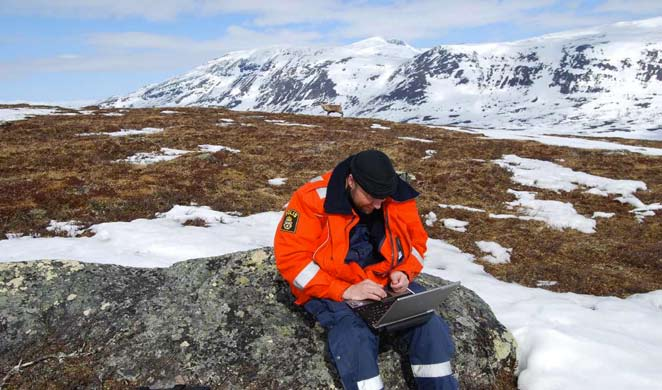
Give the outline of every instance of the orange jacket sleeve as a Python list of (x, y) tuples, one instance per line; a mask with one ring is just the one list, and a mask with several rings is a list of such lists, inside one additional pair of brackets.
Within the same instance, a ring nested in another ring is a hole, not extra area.
[(274, 242), (274, 250), (277, 268), (283, 277), (290, 285), (298, 303), (303, 303), (306, 298), (299, 298), (304, 295), (341, 301), (344, 292), (351, 284), (334, 277), (321, 268), (315, 261), (313, 257), (316, 249), (323, 243), (326, 238), (322, 236), (326, 230), (326, 218), (323, 214), (322, 203), (313, 199), (317, 194), (313, 191), (300, 190), (295, 192), (286, 209), (276, 232)]
[(418, 209), (415, 200), (411, 200), (399, 205), (404, 208), (402, 214), (404, 218), (411, 241), (411, 248), (409, 256), (403, 260), (404, 261), (394, 268), (395, 271), (401, 271), (407, 274), (410, 281), (414, 280), (422, 270), (423, 266), (423, 262), (427, 248), (427, 243), (428, 235), (424, 228), (420, 217), (418, 214)]

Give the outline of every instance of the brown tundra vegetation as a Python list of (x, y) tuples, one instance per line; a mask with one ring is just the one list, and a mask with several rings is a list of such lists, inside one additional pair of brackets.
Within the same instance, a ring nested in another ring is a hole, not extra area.
[[(492, 161), (508, 154), (554, 162), (577, 171), (615, 179), (642, 180), (648, 189), (634, 194), (646, 204), (662, 201), (662, 158), (632, 153), (550, 146), (531, 141), (492, 140), (482, 136), (412, 124), (394, 123), (371, 119), (230, 111), (222, 108), (163, 108), (112, 110), (89, 107), (80, 111), (62, 109), (55, 115), (46, 115), (0, 124), (0, 237), (15, 235), (53, 236), (46, 228), (51, 220), (64, 221), (75, 220), (87, 227), (104, 222), (149, 218), (178, 204), (201, 204), (220, 211), (233, 211), (248, 214), (281, 209), (295, 188), (333, 166), (347, 155), (368, 148), (378, 148), (391, 155), (397, 168), (408, 173), (421, 195), (418, 200), (422, 218), (432, 211), (440, 218), (453, 218), (469, 222), (465, 234), (447, 229), (439, 221), (426, 228), (431, 237), (444, 240), (473, 255), (488, 272), (502, 280), (535, 287), (539, 281), (557, 281), (549, 290), (604, 295), (626, 296), (662, 288), (662, 211), (638, 223), (631, 212), (632, 206), (615, 201), (615, 196), (604, 197), (586, 194), (583, 189), (559, 193), (513, 183), (510, 173)], [(597, 219), (596, 234), (586, 234), (572, 229), (556, 230), (542, 222), (489, 218), (488, 214), (439, 207), (443, 204), (479, 208), (494, 214), (515, 214), (506, 204), (516, 198), (507, 189), (536, 191), (537, 198), (570, 202), (580, 214), (590, 217), (596, 211), (616, 213), (614, 217)], [(120, 161), (139, 152), (155, 152), (165, 147), (194, 151), (173, 160), (144, 166)], [(475, 241), (494, 241), (512, 250), (511, 262), (497, 265), (485, 262)], [(81, 136), (80, 133), (104, 133), (147, 128), (163, 128), (164, 132), (115, 138), (102, 134)], [(198, 144), (222, 145), (234, 149), (211, 152), (199, 151)], [(662, 148), (662, 142), (613, 140), (609, 141)], [(278, 177), (288, 178), (283, 186), (270, 186), (267, 180)]]

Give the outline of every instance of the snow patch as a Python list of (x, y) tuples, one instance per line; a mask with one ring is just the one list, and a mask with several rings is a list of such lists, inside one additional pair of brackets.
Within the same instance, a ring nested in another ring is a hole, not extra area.
[(437, 154), (437, 151), (435, 150), (426, 150), (425, 153), (426, 155), (423, 157), (422, 158), (423, 160), (432, 158), (433, 156)]
[(312, 128), (313, 127), (320, 127), (317, 125), (304, 124), (287, 122), (283, 120), (265, 120), (265, 122), (280, 126), (295, 126)]
[(419, 142), (426, 143), (433, 143), (434, 141), (426, 139), (417, 138), (413, 137), (396, 137), (399, 139), (403, 140)]
[(533, 218), (543, 221), (553, 228), (560, 230), (567, 228), (571, 228), (584, 233), (595, 233), (596, 221), (585, 217), (577, 213), (572, 204), (550, 200), (536, 200), (536, 193), (523, 191), (516, 191), (509, 188), (508, 192), (516, 196), (517, 200), (507, 203), (509, 207), (513, 208), (517, 207), (519, 211)]
[(199, 150), (203, 152), (215, 153), (221, 151), (226, 151), (232, 153), (240, 153), (240, 150), (225, 146), (218, 145), (214, 145), (204, 144), (202, 145), (198, 145)]
[(57, 109), (53, 108), (0, 108), (0, 123), (5, 122), (21, 120), (34, 116), (41, 115), (49, 115), (57, 112)]
[(144, 128), (139, 130), (135, 129), (122, 129), (116, 132), (108, 132), (86, 133), (82, 133), (76, 134), (79, 136), (93, 136), (104, 135), (114, 137), (121, 137), (139, 135), (147, 135), (160, 133), (165, 130), (162, 128), (151, 128), (147, 127), (149, 128)]
[(426, 216), (425, 220), (425, 224), (431, 228), (438, 219), (437, 216), (434, 212), (430, 211)]
[(470, 225), (469, 224), (469, 222), (459, 220), (451, 218), (445, 218), (447, 219), (442, 219), (443, 226), (451, 230), (453, 230), (459, 232), (466, 232), (466, 226)]
[(287, 180), (287, 178), (282, 178), (278, 177), (280, 178), (269, 179), (268, 182), (268, 184), (274, 186), (280, 186), (285, 184)]
[(190, 153), (190, 151), (180, 150), (168, 148), (161, 148), (159, 152), (140, 152), (126, 158), (127, 159), (116, 160), (116, 162), (128, 162), (133, 164), (144, 165), (173, 160), (185, 154)]
[(502, 264), (510, 262), (510, 256), (512, 252), (512, 248), (505, 248), (495, 242), (487, 241), (477, 241), (476, 244), (482, 252), (490, 253), (489, 254), (480, 258), (493, 264)]
[(73, 220), (64, 222), (64, 221), (58, 222), (60, 221), (51, 220), (46, 230), (56, 233), (63, 233), (70, 237), (75, 237), (81, 233), (82, 229), (82, 225), (77, 221)]
[(551, 162), (519, 157), (515, 155), (505, 155), (500, 159), (493, 162), (512, 173), (512, 180), (517, 183), (528, 186), (556, 191), (571, 191), (581, 188), (589, 188), (588, 193), (602, 196), (611, 195), (621, 195), (615, 199), (622, 203), (629, 204), (636, 208), (633, 213), (640, 222), (647, 216), (655, 215), (654, 210), (660, 209), (658, 202), (647, 206), (633, 194), (640, 190), (647, 190), (645, 182), (634, 180), (617, 180), (575, 171)]
[(207, 225), (222, 224), (230, 224), (237, 223), (240, 217), (235, 213), (228, 213), (216, 211), (206, 206), (187, 206), (177, 205), (167, 212), (156, 214), (156, 218), (175, 221), (181, 224), (194, 220), (203, 220)]
[(485, 213), (486, 211), (482, 209), (474, 208), (461, 205), (455, 205), (439, 204), (439, 207), (443, 208), (458, 209), (473, 212), (478, 212)]

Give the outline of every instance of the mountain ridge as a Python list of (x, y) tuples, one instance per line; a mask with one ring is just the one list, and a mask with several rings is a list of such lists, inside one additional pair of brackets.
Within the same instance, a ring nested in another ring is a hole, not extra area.
[(180, 76), (142, 88), (127, 96), (110, 98), (99, 104), (108, 107), (196, 106), (223, 106), (234, 109), (313, 114), (322, 112), (315, 104), (321, 100), (342, 105), (346, 115), (437, 125), (450, 125), (489, 129), (512, 129), (554, 134), (609, 135), (630, 136), (635, 138), (662, 139), (662, 111), (655, 107), (662, 107), (662, 17), (555, 33), (512, 42), (436, 46), (427, 50), (417, 49), (402, 41), (373, 37), (346, 46), (317, 48), (291, 48), (275, 47), (231, 52)]

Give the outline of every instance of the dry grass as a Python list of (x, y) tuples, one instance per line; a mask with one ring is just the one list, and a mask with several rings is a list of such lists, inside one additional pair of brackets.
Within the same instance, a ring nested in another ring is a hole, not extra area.
[[(481, 240), (495, 241), (514, 250), (511, 263), (502, 265), (484, 264), (487, 271), (501, 279), (534, 287), (539, 280), (558, 281), (550, 290), (623, 296), (662, 288), (662, 218), (659, 214), (639, 224), (630, 212), (631, 207), (608, 198), (584, 194), (581, 190), (561, 194), (514, 184), (508, 172), (489, 161), (507, 154), (552, 161), (576, 170), (616, 179), (643, 180), (649, 190), (635, 194), (647, 204), (662, 200), (662, 159), (658, 157), (547, 146), (540, 143), (488, 140), (478, 136), (415, 125), (385, 122), (379, 120), (231, 111), (219, 108), (177, 108), (178, 114), (161, 114), (162, 109), (136, 109), (123, 111), (123, 116), (102, 115), (115, 110), (97, 110), (91, 115), (63, 116), (41, 116), (0, 125), (0, 235), (19, 233), (48, 236), (53, 234), (45, 230), (51, 219), (60, 221), (77, 220), (87, 226), (102, 222), (149, 218), (178, 204), (198, 203), (223, 211), (238, 211), (244, 214), (280, 209), (299, 185), (333, 166), (347, 155), (369, 147), (382, 149), (394, 159), (397, 168), (415, 174), (414, 186), (422, 193), (418, 203), (422, 215), (433, 211), (441, 218), (456, 218), (471, 222), (467, 233), (456, 233), (439, 225), (427, 229), (431, 237), (443, 239), (480, 258), (482, 254), (474, 243)], [(615, 212), (615, 218), (598, 220), (596, 234), (554, 230), (540, 222), (490, 219), (486, 214), (439, 208), (439, 203), (465, 205), (497, 213), (512, 213), (504, 204), (515, 199), (507, 189), (537, 191), (538, 198), (571, 202), (581, 214), (590, 216), (595, 211)], [(169, 162), (143, 166), (114, 162), (139, 152), (158, 151), (161, 147), (194, 150), (203, 143), (236, 148), (242, 152), (191, 153)], [(81, 137), (78, 133), (118, 131), (123, 128), (141, 129), (147, 127), (165, 128), (165, 132), (146, 136), (116, 137), (101, 136)], [(270, 186), (266, 181), (276, 177), (288, 177), (285, 186)], [(264, 120), (281, 120), (318, 127), (284, 126)], [(398, 139), (405, 136), (434, 140), (428, 143)], [(369, 129), (373, 122), (388, 126), (390, 130)], [(432, 158), (423, 160), (427, 149), (438, 150)], [(660, 142), (647, 141), (645, 146), (662, 147)], [(221, 127), (221, 118), (235, 120)], [(204, 226), (204, 221), (195, 221), (196, 226)]]

